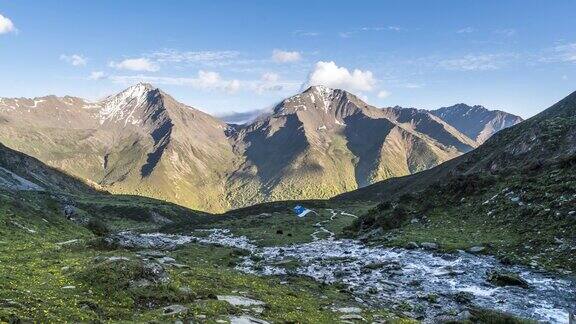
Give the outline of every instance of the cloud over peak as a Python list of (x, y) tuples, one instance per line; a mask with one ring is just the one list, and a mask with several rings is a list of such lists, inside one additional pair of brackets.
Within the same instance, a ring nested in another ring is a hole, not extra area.
[(330, 62), (319, 61), (315, 65), (304, 86), (324, 85), (333, 88), (340, 88), (352, 91), (372, 91), (377, 81), (372, 72), (368, 70), (364, 71), (357, 69), (350, 71), (346, 68), (337, 66), (335, 62), (331, 61)]

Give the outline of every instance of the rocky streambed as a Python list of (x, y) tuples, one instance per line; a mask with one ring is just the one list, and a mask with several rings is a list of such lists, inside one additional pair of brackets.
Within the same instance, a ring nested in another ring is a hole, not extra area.
[[(427, 322), (433, 322), (465, 317), (470, 306), (502, 311), (534, 320), (556, 323), (568, 323), (569, 311), (576, 310), (576, 279), (535, 271), (525, 267), (504, 265), (492, 257), (475, 255), (464, 252), (449, 254), (420, 250), (409, 250), (397, 248), (371, 247), (354, 240), (337, 240), (329, 239), (287, 246), (259, 247), (245, 237), (234, 236), (227, 229), (214, 229), (188, 235), (118, 233), (113, 239), (118, 244), (127, 247), (165, 249), (192, 242), (233, 247), (250, 251), (236, 267), (241, 271), (265, 276), (293, 274), (307, 276), (322, 282), (339, 285), (353, 293), (357, 300), (368, 307), (385, 306)], [(495, 274), (502, 274), (504, 279), (511, 275), (513, 280), (494, 280)]]

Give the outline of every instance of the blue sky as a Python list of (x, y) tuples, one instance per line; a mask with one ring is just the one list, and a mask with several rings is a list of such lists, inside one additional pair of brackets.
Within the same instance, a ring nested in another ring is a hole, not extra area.
[(349, 90), (377, 106), (401, 105), (422, 108), (436, 108), (462, 102), (501, 109), (528, 117), (547, 107), (576, 89), (576, 1), (570, 1), (311, 1), (5, 1), (0, 2), (0, 97), (31, 97), (49, 94), (80, 96), (94, 100), (113, 93), (139, 81), (147, 81), (163, 89), (182, 102), (215, 115), (263, 109), (311, 84), (324, 84)]

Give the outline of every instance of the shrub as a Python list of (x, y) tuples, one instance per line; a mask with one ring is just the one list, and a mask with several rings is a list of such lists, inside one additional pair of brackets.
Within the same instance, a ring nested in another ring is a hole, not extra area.
[(99, 236), (105, 236), (109, 234), (111, 232), (109, 228), (105, 222), (97, 218), (91, 218), (86, 225), (86, 226), (94, 235)]

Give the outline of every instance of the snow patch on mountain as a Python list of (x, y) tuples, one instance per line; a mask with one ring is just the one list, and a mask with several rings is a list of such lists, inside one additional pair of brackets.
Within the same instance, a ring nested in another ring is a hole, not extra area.
[(119, 94), (104, 100), (103, 107), (99, 112), (100, 122), (102, 124), (108, 120), (112, 120), (116, 122), (120, 121), (124, 121), (124, 125), (130, 124), (134, 125), (138, 125), (142, 122), (133, 116), (137, 108), (147, 103), (150, 93), (155, 90), (151, 85), (143, 83), (138, 83), (138, 84), (127, 89)]

